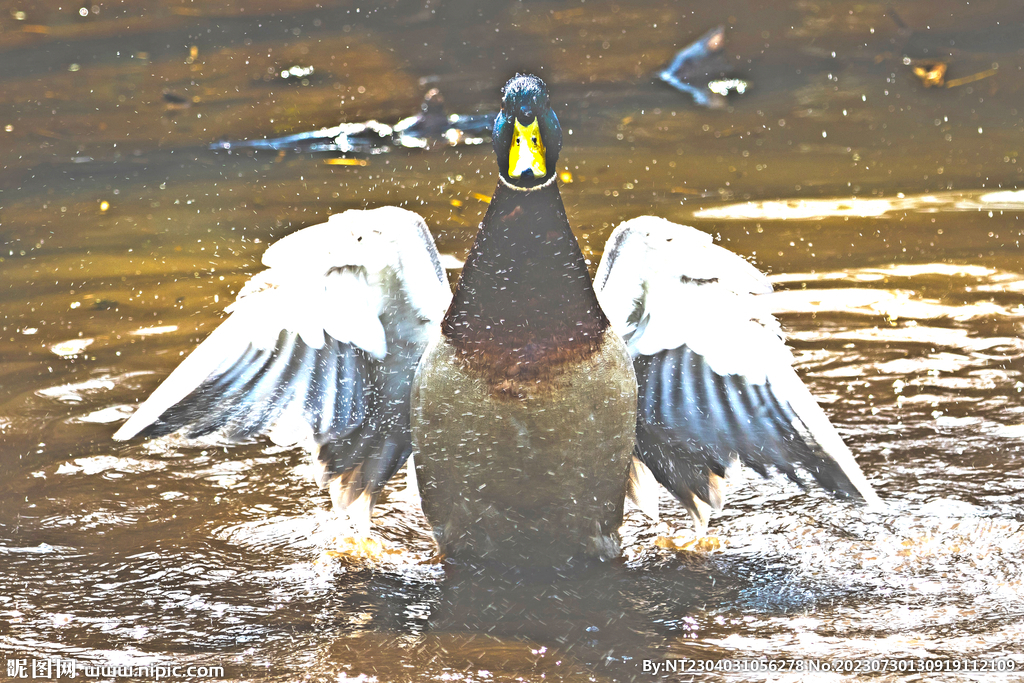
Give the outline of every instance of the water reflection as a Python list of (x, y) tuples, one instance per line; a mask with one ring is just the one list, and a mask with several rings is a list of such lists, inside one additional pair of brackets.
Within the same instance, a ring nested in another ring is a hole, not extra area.
[(996, 192), (942, 192), (911, 196), (898, 193), (896, 197), (887, 199), (864, 199), (856, 197), (833, 199), (801, 199), (777, 200), (731, 204), (699, 210), (693, 215), (697, 218), (737, 220), (818, 220), (837, 217), (873, 218), (890, 217), (902, 213), (936, 213), (950, 211), (988, 211), (991, 218), (994, 211), (1017, 213), (1024, 210), (1024, 192), (1007, 190)]
[[(1022, 100), (1019, 2), (901, 2), (902, 32), (881, 4), (741, 2), (687, 6), (668, 2), (382, 3), (218, 3), (192, 9), (146, 0), (82, 16), (35, 3), (3, 17), (0, 136), (0, 648), (5, 658), (56, 655), (94, 662), (224, 663), (230, 680), (338, 680), (341, 674), (386, 680), (651, 680), (638, 662), (645, 657), (896, 656), (1000, 657), (1024, 652), (1022, 515), (1024, 435), (1020, 233)], [(281, 136), (339, 121), (397, 121), (419, 107), (424, 90), (438, 86), (452, 112), (478, 112), (516, 70), (541, 72), (555, 94), (566, 136), (563, 196), (586, 255), (595, 265), (608, 232), (624, 219), (650, 212), (699, 227), (773, 274), (775, 303), (803, 373), (890, 509), (871, 514), (741, 473), (711, 529), (726, 541), (721, 553), (681, 557), (654, 544), (657, 535), (688, 530), (689, 517), (666, 499), (661, 528), (629, 513), (624, 564), (565, 578), (448, 573), (429, 563), (430, 541), (417, 508), (397, 494), (381, 506), (380, 533), (406, 551), (375, 572), (319, 558), (331, 535), (328, 502), (309, 486), (302, 455), (256, 443), (231, 448), (174, 442), (122, 446), (109, 440), (116, 423), (215, 325), (269, 242), (344, 209), (401, 203), (424, 214), (453, 266), (464, 255), (495, 181), (487, 145), (389, 151), (360, 166), (330, 166), (304, 155), (225, 155), (205, 149), (211, 140)], [(754, 87), (719, 110), (699, 107), (650, 76), (709, 27), (722, 24)], [(999, 68), (992, 76), (952, 88), (923, 87), (903, 58), (948, 61), (946, 82)], [(317, 68), (307, 87), (278, 75), (297, 63)], [(167, 112), (163, 91), (178, 93), (190, 106)], [(736, 680), (744, 677), (709, 674), (699, 680)]]
[(435, 87), (426, 94), (419, 113), (406, 118), (391, 126), (372, 120), (360, 123), (342, 123), (337, 126), (270, 139), (238, 140), (225, 140), (210, 144), (211, 150), (265, 150), (315, 153), (320, 152), (350, 153), (368, 155), (387, 153), (395, 148), (418, 148), (425, 149), (438, 145), (476, 145), (489, 142), (495, 114), (460, 115), (447, 113), (442, 94)]
[(668, 66), (657, 75), (659, 79), (680, 91), (692, 96), (695, 102), (700, 105), (715, 108), (725, 107), (727, 94), (734, 91), (742, 95), (750, 85), (747, 81), (733, 77), (726, 77), (734, 68), (722, 52), (725, 44), (725, 31), (722, 25), (709, 31), (692, 44), (679, 51)]

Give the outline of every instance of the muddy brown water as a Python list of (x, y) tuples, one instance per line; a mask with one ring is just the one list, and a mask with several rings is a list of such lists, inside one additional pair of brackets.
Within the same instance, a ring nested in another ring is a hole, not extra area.
[[(894, 20), (883, 2), (814, 1), (689, 3), (588, 1), (183, 3), (147, 0), (133, 3), (6, 2), (0, 21), (0, 506), (0, 647), (10, 676), (53, 657), (85, 666), (224, 667), (224, 679), (261, 681), (818, 680), (934, 680), (937, 673), (760, 671), (654, 673), (650, 667), (685, 660), (740, 667), (739, 660), (787, 661), (838, 667), (943, 664), (942, 680), (1016, 680), (1024, 663), (1024, 413), (1024, 267), (1020, 247), (1024, 200), (1024, 16), (1017, 1), (906, 0)], [(432, 554), (424, 520), (398, 480), (378, 519), (380, 533), (404, 550), (370, 570), (320, 557), (331, 537), (330, 501), (307, 478), (304, 455), (266, 444), (115, 443), (109, 438), (122, 419), (215, 324), (270, 242), (344, 209), (396, 203), (424, 214), (443, 253), (463, 257), (496, 180), (489, 146), (403, 150), (365, 158), (366, 165), (329, 165), (329, 155), (209, 152), (216, 139), (272, 136), (371, 118), (391, 123), (415, 110), (426, 88), (440, 87), (452, 112), (473, 113), (495, 108), (499, 86), (516, 71), (535, 71), (548, 81), (566, 136), (561, 163), (566, 211), (594, 265), (607, 235), (622, 219), (650, 213), (697, 226), (773, 275), (775, 308), (791, 340), (799, 370), (890, 507), (877, 513), (741, 471), (711, 526), (725, 544), (718, 553), (678, 554), (654, 545), (659, 534), (689, 534), (689, 518), (666, 497), (660, 526), (629, 513), (624, 562), (571, 576), (449, 571), (421, 562)], [(681, 47), (718, 23), (727, 26), (727, 52), (751, 90), (719, 109), (704, 109), (651, 77)], [(926, 88), (911, 70), (927, 59), (947, 63), (946, 86)], [(316, 68), (306, 80), (279, 77), (295, 65)], [(997, 660), (1003, 670), (964, 671)], [(95, 680), (122, 680), (109, 668)]]

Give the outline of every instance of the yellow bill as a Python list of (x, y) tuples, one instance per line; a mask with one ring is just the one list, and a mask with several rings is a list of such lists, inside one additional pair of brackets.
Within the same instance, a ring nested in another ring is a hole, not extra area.
[(545, 149), (540, 133), (536, 117), (530, 125), (524, 126), (516, 119), (514, 123), (514, 136), (509, 157), (509, 177), (519, 179), (526, 170), (532, 170), (534, 178), (543, 178), (546, 174)]

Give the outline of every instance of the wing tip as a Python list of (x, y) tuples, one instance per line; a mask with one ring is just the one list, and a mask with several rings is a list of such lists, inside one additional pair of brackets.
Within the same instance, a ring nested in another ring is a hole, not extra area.
[(116, 441), (127, 441), (138, 435), (147, 425), (137, 425), (138, 421), (134, 420), (134, 413), (126, 422), (119, 427), (112, 436), (112, 439)]
[(829, 459), (836, 468), (833, 472), (833, 484), (822, 486), (837, 496), (854, 500), (870, 511), (884, 511), (887, 507), (886, 503), (880, 498), (864, 474), (862, 469), (845, 443), (840, 442), (843, 446), (842, 450), (822, 450), (823, 454)]
[(146, 435), (147, 430), (153, 427), (169, 406), (157, 410), (158, 402), (154, 402), (153, 398), (160, 392), (167, 380), (144, 401), (143, 401), (121, 426), (113, 433), (112, 439), (116, 441), (127, 441), (141, 435)]
[(873, 488), (861, 474), (860, 479), (862, 480), (859, 484), (853, 481), (858, 496), (865, 509), (874, 512), (884, 512), (888, 506), (878, 495)]

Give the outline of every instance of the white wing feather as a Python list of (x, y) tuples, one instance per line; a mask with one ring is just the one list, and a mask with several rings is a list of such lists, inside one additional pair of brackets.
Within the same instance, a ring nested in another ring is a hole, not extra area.
[(793, 358), (782, 337), (780, 327), (758, 295), (773, 291), (766, 277), (745, 260), (712, 242), (711, 235), (655, 217), (642, 217), (623, 223), (610, 236), (595, 279), (599, 300), (614, 329), (623, 337), (634, 360), (640, 385), (638, 441), (647, 466), (685, 503), (690, 495), (716, 506), (720, 504), (711, 473), (720, 473), (738, 457), (763, 472), (772, 464), (796, 479), (796, 464), (810, 471), (823, 486), (846, 495), (858, 495), (870, 504), (881, 504), (844, 443), (792, 368)]
[[(390, 343), (426, 343), (430, 328), (440, 323), (452, 294), (430, 235), (420, 216), (395, 206), (363, 211), (353, 210), (331, 216), (326, 223), (305, 228), (278, 241), (265, 252), (262, 262), (269, 268), (253, 277), (242, 289), (236, 301), (226, 308), (231, 315), (185, 360), (113, 436), (124, 441), (144, 430), (209, 379), (226, 371), (252, 350), (272, 351), (283, 333), (296, 336), (310, 349), (324, 349), (325, 333), (338, 342), (354, 345), (379, 361), (388, 355)], [(303, 422), (305, 406), (300, 391), (292, 391), (294, 406), (282, 406), (278, 429), (270, 430), (276, 441), (302, 442), (294, 426)]]
[[(728, 250), (713, 244), (711, 236), (688, 226), (679, 225), (662, 218), (645, 216), (623, 223), (612, 233), (595, 279), (599, 299), (614, 328), (627, 341), (632, 354), (649, 355), (686, 344), (705, 359), (718, 374), (742, 374), (763, 382), (765, 366), (775, 362), (792, 363), (789, 350), (781, 340), (779, 327), (767, 309), (752, 295), (772, 292), (771, 284), (760, 271)], [(643, 301), (643, 319), (635, 320), (637, 301)], [(747, 352), (752, 347), (758, 350), (753, 357)]]

